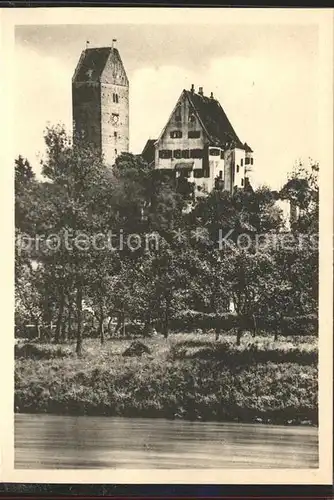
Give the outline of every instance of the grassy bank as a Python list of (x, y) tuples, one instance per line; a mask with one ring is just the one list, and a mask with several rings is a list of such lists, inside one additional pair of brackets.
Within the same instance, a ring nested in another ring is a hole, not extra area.
[(96, 340), (86, 340), (84, 357), (78, 359), (74, 354), (74, 346), (54, 346), (38, 344), (16, 348), (15, 383), (15, 407), (17, 412), (40, 412), (65, 414), (112, 415), (135, 417), (156, 417), (287, 424), (309, 423), (317, 425), (317, 343), (314, 337), (292, 338), (281, 338), (274, 342), (269, 338), (244, 336), (239, 347), (235, 346), (235, 337), (225, 336), (217, 343), (212, 335), (178, 334), (170, 336), (167, 341), (159, 336), (143, 341), (150, 348), (150, 354), (130, 357), (122, 355), (130, 345), (132, 340), (108, 340), (102, 348)]

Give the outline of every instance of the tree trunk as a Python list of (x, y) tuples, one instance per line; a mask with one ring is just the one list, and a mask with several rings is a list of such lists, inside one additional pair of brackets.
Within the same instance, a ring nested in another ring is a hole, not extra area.
[(239, 346), (240, 346), (242, 334), (242, 327), (238, 327), (237, 332), (237, 338), (236, 345)]
[(151, 314), (148, 312), (145, 317), (145, 321), (143, 333), (145, 337), (147, 337), (151, 336), (152, 329), (151, 320)]
[(111, 337), (111, 330), (112, 316), (110, 316), (107, 327), (107, 329), (109, 337)]
[(55, 343), (59, 343), (60, 339), (61, 330), (63, 315), (64, 308), (65, 302), (65, 297), (64, 293), (61, 293), (60, 298), (59, 308), (58, 313), (56, 326), (55, 333), (55, 337), (54, 339)]
[(38, 318), (34, 320), (36, 331), (37, 337), (39, 341), (41, 337), (41, 334), (39, 318)]
[(62, 342), (66, 342), (67, 340), (67, 327), (66, 318), (67, 317), (63, 318), (61, 329), (61, 340)]
[(67, 300), (68, 304), (67, 321), (67, 336), (68, 340), (71, 340), (73, 338), (72, 323), (72, 316), (73, 308), (72, 299), (70, 294), (68, 294)]
[(253, 336), (254, 338), (257, 334), (257, 323), (255, 314), (252, 315), (253, 325)]
[(115, 329), (115, 335), (121, 330), (122, 324), (122, 318), (121, 311), (117, 311), (118, 314), (117, 319), (117, 323)]
[(103, 344), (104, 344), (104, 321), (103, 310), (101, 306), (100, 308), (99, 323), (99, 327), (100, 343)]
[(77, 321), (76, 342), (76, 354), (79, 356), (83, 355), (82, 354), (82, 289), (80, 284), (77, 289), (76, 296)]
[(163, 334), (166, 339), (168, 338), (169, 328), (169, 303), (167, 302), (164, 313), (163, 333)]
[(124, 338), (126, 334), (125, 314), (124, 309), (122, 312), (122, 332)]
[(280, 331), (280, 324), (282, 321), (282, 315), (278, 314), (276, 314), (274, 326), (275, 326), (274, 341), (276, 341), (278, 340), (278, 336)]
[(236, 345), (239, 346), (240, 346), (241, 340), (242, 335), (244, 326), (245, 318), (244, 314), (236, 313), (238, 314), (237, 329)]

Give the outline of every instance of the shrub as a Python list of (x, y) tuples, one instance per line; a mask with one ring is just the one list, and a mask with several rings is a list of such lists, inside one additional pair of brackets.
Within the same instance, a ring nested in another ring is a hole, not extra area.
[(123, 356), (140, 356), (143, 354), (151, 354), (151, 351), (146, 345), (139, 341), (135, 341), (131, 343), (131, 345), (123, 352)]
[(170, 351), (170, 359), (190, 359), (195, 358), (209, 360), (220, 360), (226, 365), (250, 365), (260, 363), (272, 362), (279, 363), (293, 362), (306, 365), (309, 364), (317, 365), (318, 361), (318, 353), (315, 345), (308, 349), (305, 345), (298, 346), (288, 343), (277, 345), (266, 338), (260, 345), (256, 342), (251, 342), (238, 346), (234, 343), (226, 341), (217, 343), (198, 341), (188, 341), (177, 343), (171, 346)]
[(15, 345), (15, 358), (22, 358), (45, 359), (60, 358), (67, 357), (72, 355), (72, 350), (61, 346), (57, 346), (49, 344), (40, 345), (33, 343), (23, 343)]

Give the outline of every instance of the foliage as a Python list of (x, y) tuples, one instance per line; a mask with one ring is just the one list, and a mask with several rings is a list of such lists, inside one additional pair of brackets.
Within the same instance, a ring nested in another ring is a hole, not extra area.
[[(15, 375), (15, 407), (22, 412), (44, 412), (68, 414), (115, 415), (138, 417), (157, 417), (252, 422), (259, 421), (278, 424), (317, 423), (317, 367), (313, 362), (309, 366), (304, 363), (307, 355), (317, 354), (314, 340), (296, 345), (295, 340), (271, 342), (256, 337), (260, 352), (283, 353), (278, 361), (257, 360), (249, 356), (249, 339), (244, 338), (239, 349), (234, 345), (231, 337), (224, 338), (223, 346), (229, 346), (231, 356), (247, 356), (248, 362), (226, 363), (226, 359), (197, 357), (177, 359), (171, 357), (177, 347), (191, 349), (190, 342), (200, 344), (197, 334), (171, 336), (167, 342), (161, 338), (145, 341), (153, 356), (125, 357), (121, 355), (131, 342), (122, 340), (99, 346), (97, 341), (88, 341), (84, 358), (57, 358), (40, 362), (33, 359), (17, 360)], [(212, 335), (197, 347), (216, 349), (216, 343)], [(284, 361), (284, 352), (289, 359)]]
[[(76, 353), (83, 355), (83, 337), (99, 337), (101, 344), (114, 335), (126, 334), (133, 330), (148, 338), (155, 329), (167, 338), (171, 328), (214, 329), (218, 340), (220, 331), (233, 330), (239, 346), (245, 332), (262, 328), (275, 334), (316, 332), (318, 299), (318, 165), (297, 166), (280, 193), (275, 193), (268, 187), (237, 189), (231, 194), (218, 187), (204, 197), (195, 200), (193, 187), (187, 180), (177, 181), (164, 172), (155, 170), (139, 156), (125, 153), (118, 157), (112, 169), (108, 168), (94, 148), (77, 139), (72, 141), (61, 126), (47, 128), (45, 135), (48, 156), (42, 165), (43, 181), (37, 180), (28, 161), (20, 157), (15, 162), (16, 216), (15, 220), (17, 241), (28, 233), (33, 239), (34, 245), (15, 248), (16, 298), (16, 323), (22, 330), (27, 323), (35, 323), (37, 334), (48, 330), (48, 338), (58, 344), (76, 339)], [(275, 204), (278, 197), (289, 201), (300, 210), (289, 231), (284, 227), (282, 213)], [(287, 247), (279, 243), (283, 237), (296, 237), (300, 243)], [(313, 320), (296, 320), (296, 316)], [(274, 245), (269, 237), (277, 238)], [(262, 236), (266, 244), (259, 244)]]

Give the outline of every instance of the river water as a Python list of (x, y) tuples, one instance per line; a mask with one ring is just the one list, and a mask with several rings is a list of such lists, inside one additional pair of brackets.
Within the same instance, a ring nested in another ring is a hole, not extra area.
[(318, 468), (318, 428), (302, 426), (293, 427), (252, 424), (176, 421), (160, 419), (134, 419), (109, 417), (69, 416), (60, 416), (36, 414), (16, 414), (15, 419), (15, 468), (22, 469), (148, 468), (172, 469), (183, 468)]

